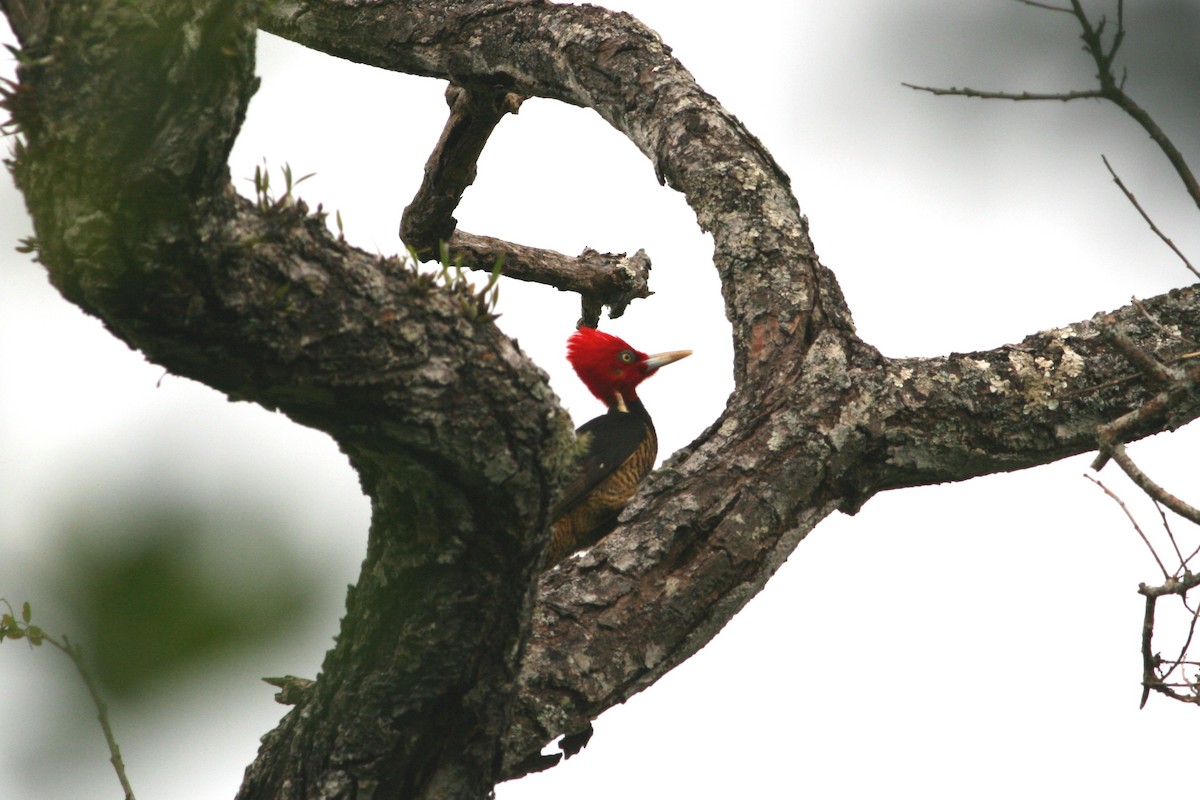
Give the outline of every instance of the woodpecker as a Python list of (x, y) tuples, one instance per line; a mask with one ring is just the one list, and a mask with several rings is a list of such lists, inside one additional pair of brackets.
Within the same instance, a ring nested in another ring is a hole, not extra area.
[(692, 351), (684, 350), (648, 355), (635, 349), (618, 337), (587, 327), (579, 327), (567, 340), (567, 358), (586, 387), (608, 407), (607, 413), (583, 424), (575, 433), (585, 448), (577, 465), (578, 472), (549, 512), (552, 523), (551, 539), (543, 559), (543, 568), (548, 569), (569, 555), (596, 542), (613, 529), (620, 511), (633, 495), (638, 485), (653, 466), (657, 453), (657, 437), (651, 418), (636, 392), (637, 386), (660, 368), (690, 355)]

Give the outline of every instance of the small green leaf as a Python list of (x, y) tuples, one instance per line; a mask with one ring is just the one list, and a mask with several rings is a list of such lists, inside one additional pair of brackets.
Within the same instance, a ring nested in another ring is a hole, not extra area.
[(29, 623), (31, 619), (31, 605), (28, 601), (24, 601), (22, 608), (22, 618), (25, 623)]

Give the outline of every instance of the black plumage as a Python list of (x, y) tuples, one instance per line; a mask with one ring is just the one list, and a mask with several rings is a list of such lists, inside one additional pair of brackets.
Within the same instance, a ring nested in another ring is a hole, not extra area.
[(613, 529), (620, 512), (651, 468), (657, 455), (657, 438), (653, 424), (643, 404), (635, 397), (624, 412), (615, 406), (607, 413), (588, 421), (576, 431), (577, 437), (585, 437), (584, 450), (577, 464), (578, 473), (566, 486), (550, 513), (554, 523), (544, 561), (547, 568), (576, 551), (593, 544)]
[(648, 355), (633, 348), (619, 338), (588, 327), (579, 327), (568, 339), (567, 358), (589, 391), (609, 408), (608, 413), (587, 422), (577, 430), (582, 449), (574, 476), (550, 510), (551, 539), (543, 558), (543, 568), (551, 567), (573, 552), (592, 545), (613, 529), (622, 509), (635, 493), (640, 482), (652, 469), (657, 453), (657, 436), (648, 412), (637, 395), (637, 387), (660, 368), (690, 355), (691, 351), (683, 350)]

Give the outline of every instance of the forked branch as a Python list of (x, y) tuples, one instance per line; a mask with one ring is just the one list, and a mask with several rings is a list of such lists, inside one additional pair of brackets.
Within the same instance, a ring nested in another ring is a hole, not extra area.
[[(1144, 598), (1144, 609), (1141, 633), (1142, 677), (1143, 690), (1139, 707), (1144, 707), (1152, 690), (1182, 702), (1200, 704), (1200, 671), (1195, 672), (1190, 679), (1184, 670), (1200, 666), (1200, 662), (1188, 659), (1200, 614), (1200, 609), (1189, 605), (1188, 592), (1200, 584), (1200, 576), (1190, 571), (1188, 563), (1197, 551), (1184, 558), (1165, 515), (1162, 515), (1162, 523), (1179, 564), (1174, 570), (1168, 571), (1156, 547), (1124, 501), (1098, 478), (1086, 476), (1118, 505), (1149, 550), (1163, 574), (1163, 582), (1157, 585), (1139, 584), (1138, 591)], [(1188, 618), (1186, 634), (1174, 658), (1165, 658), (1154, 649), (1153, 641), (1158, 621), (1158, 599), (1171, 596), (1177, 597)]]
[[(1195, 391), (1200, 373), (1200, 365), (1185, 367), (1178, 364), (1167, 365), (1142, 350), (1127, 336), (1118, 330), (1111, 314), (1101, 324), (1104, 337), (1153, 384), (1161, 389), (1137, 408), (1098, 428), (1097, 435), (1100, 451), (1092, 466), (1096, 470), (1101, 470), (1109, 458), (1118, 459), (1118, 451), (1123, 455), (1122, 443), (1144, 435), (1150, 425), (1160, 424), (1164, 418), (1169, 419), (1172, 411)], [(1193, 354), (1186, 354), (1180, 359), (1186, 365)]]
[[(1109, 345), (1135, 367), (1142, 380), (1157, 391), (1133, 409), (1097, 429), (1098, 454), (1091, 467), (1100, 471), (1111, 458), (1160, 509), (1164, 506), (1195, 525), (1200, 525), (1200, 511), (1157, 484), (1137, 466), (1126, 450), (1125, 443), (1146, 434), (1151, 428), (1174, 427), (1173, 415), (1182, 403), (1196, 392), (1200, 370), (1192, 361), (1200, 352), (1186, 352), (1160, 356), (1145, 351), (1117, 327), (1116, 316), (1109, 315), (1099, 320), (1101, 333)], [(1178, 559), (1178, 568), (1169, 571), (1162, 558), (1125, 503), (1103, 483), (1088, 476), (1120, 506), (1152, 554), (1164, 577), (1164, 583), (1153, 587), (1143, 583), (1138, 587), (1145, 600), (1141, 648), (1143, 659), (1143, 706), (1152, 689), (1185, 702), (1200, 703), (1200, 673), (1193, 680), (1170, 681), (1175, 670), (1198, 664), (1186, 658), (1197, 625), (1197, 610), (1187, 604), (1187, 591), (1200, 584), (1200, 576), (1192, 574), (1181, 551), (1164, 514), (1163, 523)], [(1113, 65), (1125, 36), (1123, 0), (1117, 0), (1115, 23), (1107, 37), (1111, 20), (1103, 16), (1093, 25), (1079, 0), (1070, 0), (1070, 8), (1031, 0), (1017, 0), (1028, 7), (1073, 15), (1080, 27), (1085, 50), (1096, 64), (1098, 88), (1050, 93), (986, 91), (968, 88), (938, 88), (904, 83), (907, 87), (937, 95), (954, 95), (984, 99), (1069, 101), (1081, 99), (1105, 99), (1115, 104), (1146, 131), (1169, 160), (1195, 204), (1200, 208), (1200, 186), (1182, 155), (1149, 114), (1124, 92), (1125, 73), (1118, 79)], [(1177, 658), (1165, 661), (1152, 647), (1158, 597), (1177, 594), (1190, 615), (1189, 630)], [(1104, 158), (1104, 163), (1114, 181), (1152, 230), (1182, 259), (1186, 267), (1199, 279), (1200, 273), (1157, 226)], [(1139, 300), (1133, 304), (1166, 338), (1193, 345), (1189, 340), (1156, 321)]]
[[(1119, 505), (1151, 553), (1162, 572), (1164, 581), (1158, 585), (1139, 584), (1138, 591), (1145, 599), (1141, 638), (1143, 669), (1141, 707), (1145, 705), (1152, 690), (1182, 702), (1200, 703), (1200, 673), (1173, 679), (1175, 671), (1197, 666), (1197, 662), (1187, 660), (1200, 610), (1189, 605), (1188, 592), (1200, 584), (1200, 576), (1190, 571), (1189, 562), (1196, 551), (1185, 558), (1163, 510), (1163, 506), (1196, 526), (1200, 526), (1200, 511), (1153, 481), (1130, 457), (1124, 443), (1150, 420), (1169, 415), (1176, 404), (1195, 389), (1198, 370), (1161, 362), (1139, 348), (1109, 320), (1104, 330), (1106, 337), (1150, 382), (1159, 386), (1161, 391), (1140, 407), (1109, 424), (1099, 426), (1097, 433), (1100, 451), (1092, 467), (1098, 470), (1111, 458), (1141, 491), (1154, 501), (1179, 565), (1169, 571), (1157, 549), (1124, 502), (1098, 479), (1087, 476)], [(1164, 659), (1153, 647), (1159, 597), (1176, 595), (1189, 616), (1188, 631), (1175, 659)]]
[(986, 91), (969, 88), (940, 88), (903, 83), (906, 87), (936, 95), (952, 95), (985, 99), (1003, 99), (1015, 101), (1069, 101), (1081, 99), (1103, 99), (1112, 102), (1140, 125), (1160, 148), (1184, 184), (1186, 191), (1196, 205), (1200, 208), (1200, 184), (1179, 150), (1149, 114), (1124, 91), (1124, 74), (1118, 79), (1113, 68), (1116, 55), (1125, 37), (1123, 6), (1123, 0), (1117, 0), (1117, 17), (1114, 31), (1106, 47), (1104, 34), (1110, 23), (1107, 17), (1102, 16), (1094, 25), (1078, 0), (1072, 0), (1070, 9), (1026, 0), (1017, 0), (1025, 5), (1045, 10), (1070, 13), (1078, 21), (1085, 50), (1096, 64), (1099, 88), (1095, 89), (1057, 92), (1020, 92)]
[(467, 87), (451, 84), (445, 94), (451, 111), (440, 137), (426, 164), (424, 178), (412, 202), (404, 209), (400, 229), (401, 239), (421, 260), (436, 256), (445, 242), (452, 258), (467, 268), (489, 271), (501, 263), (501, 273), (507, 277), (549, 285), (581, 295), (583, 323), (595, 328), (604, 305), (610, 308), (610, 317), (619, 317), (633, 299), (649, 297), (650, 258), (642, 250), (633, 255), (603, 253), (587, 248), (576, 258), (552, 250), (530, 247), (460, 230), (453, 214), (467, 187), (475, 181), (477, 162), (492, 132), (506, 113), (517, 114), (524, 96), (492, 87), (478, 86)]

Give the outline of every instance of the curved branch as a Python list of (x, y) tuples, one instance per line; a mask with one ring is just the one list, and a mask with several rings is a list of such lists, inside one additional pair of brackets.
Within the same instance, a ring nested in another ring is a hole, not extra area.
[(369, 26), (359, 5), (345, 0), (285, 0), (272, 6), (261, 22), (263, 29), (313, 48), (376, 67), (459, 82), (476, 81), (522, 95), (546, 97), (592, 109), (622, 133), (654, 163), (661, 180), (685, 194), (702, 228), (715, 236), (715, 264), (724, 281), (727, 314), (735, 326), (735, 376), (744, 378), (766, 364), (765, 348), (798, 342), (801, 352), (824, 325), (833, 324), (848, 332), (852, 326), (835, 279), (817, 263), (807, 229), (784, 173), (749, 130), (700, 87), (654, 32), (632, 17), (593, 6), (558, 5), (525, 0), (494, 2), (377, 4), (371, 7)]
[(523, 99), (517, 94), (491, 91), (486, 88), (468, 88), (452, 85), (445, 91), (450, 115), (434, 150), (427, 162), (424, 177), (414, 199), (404, 210), (400, 230), (401, 239), (424, 260), (437, 257), (439, 245), (449, 240), (458, 222), (452, 216), (466, 188), (475, 181), (477, 161), (489, 137), (504, 115), (518, 112)]
[[(1089, 322), (1035, 336), (1020, 345), (939, 359), (887, 360), (856, 337), (836, 280), (816, 259), (787, 178), (748, 131), (698, 86), (653, 33), (628, 16), (589, 6), (559, 6), (533, 2), (387, 5), (373, 7), (369, 30), (356, 26), (361, 14), (350, 2), (311, 0), (279, 4), (263, 27), (302, 44), (379, 67), (452, 80), (481, 80), (524, 95), (548, 97), (592, 108), (650, 157), (663, 181), (685, 194), (702, 228), (711, 232), (734, 342), (736, 388), (725, 414), (650, 480), (624, 514), (619, 529), (585, 555), (544, 576), (519, 682), (521, 692), (506, 745), (506, 771), (510, 776), (543, 766), (536, 753), (557, 735), (583, 732), (595, 715), (641, 690), (706, 643), (762, 585), (812, 527), (837, 508), (853, 510), (878, 490), (1032, 466), (1093, 448), (1095, 426), (1132, 408), (1146, 392), (1128, 377), (1119, 358), (1108, 357)], [(1158, 299), (1195, 327), (1198, 302), (1194, 293)]]
[[(499, 769), (499, 743), (530, 610), (530, 587), (544, 539), (548, 501), (571, 448), (570, 426), (537, 368), (478, 311), (478, 298), (462, 283), (444, 286), (398, 261), (378, 259), (333, 239), (321, 214), (309, 216), (302, 201), (249, 203), (229, 186), (227, 156), (254, 88), (254, 6), (238, 0), (100, 0), (87, 4), (47, 2), (39, 15), (12, 19), (22, 46), (18, 89), (8, 102), (22, 137), (13, 170), (34, 220), (39, 257), (63, 295), (103, 320), (114, 334), (166, 368), (329, 433), (348, 456), (372, 502), (372, 522), (363, 571), (348, 600), (345, 624), (314, 688), (263, 744), (263, 756), (247, 773), (244, 797), (309, 797), (314, 785), (334, 794), (348, 785), (363, 796), (444, 797), (447, 785), (479, 797), (491, 790)], [(22, 20), (37, 18), (44, 26), (23, 28)]]
[(1111, 447), (1111, 457), (1127, 475), (1145, 494), (1193, 524), (1200, 525), (1200, 510), (1194, 507), (1157, 484), (1137, 466), (1137, 464), (1130, 458), (1123, 444), (1116, 444)]
[[(1185, 339), (1200, 333), (1200, 293), (1195, 286), (1129, 305), (1113, 313), (1026, 337), (1022, 342), (987, 351), (927, 359), (898, 359), (890, 362), (886, 380), (872, 400), (864, 425), (880, 432), (887, 448), (876, 486), (884, 488), (930, 483), (1028, 467), (1096, 449), (1096, 426), (1117, 420), (1155, 397), (1161, 389), (1156, 380), (1130, 371), (1128, 357), (1115, 346), (1108, 327), (1120, 327), (1123, 337), (1168, 363), (1188, 349)], [(1141, 437), (1200, 415), (1200, 398), (1194, 394), (1178, 398), (1169, 415), (1142, 415), (1129, 437)], [(1166, 326), (1153, 318), (1170, 320)]]
[[(91, 17), (66, 4), (52, 4), (50, 27), (100, 47), (108, 60), (29, 60), (21, 81), (39, 101), (16, 114), (29, 140), (17, 167), (54, 281), (69, 295), (158, 362), (240, 397), (276, 407), (337, 437), (372, 496), (374, 514), (366, 564), (324, 673), (263, 746), (242, 796), (439, 796), (449, 785), (477, 790), (501, 771), (512, 776), (554, 736), (584, 731), (591, 717), (647, 686), (705, 644), (763, 585), (811, 528), (836, 509), (852, 511), (878, 490), (1036, 465), (1091, 446), (1095, 428), (1136, 406), (1148, 391), (1123, 373), (1085, 322), (986, 353), (890, 361), (856, 337), (838, 282), (817, 260), (786, 176), (746, 128), (702, 90), (653, 33), (629, 16), (593, 7), (482, 0), (450, 3), (283, 0), (268, 5), (267, 28), (318, 49), (391, 69), (554, 98), (595, 109), (652, 160), (665, 183), (682, 192), (715, 243), (714, 257), (734, 335), (736, 388), (721, 419), (656, 473), (626, 510), (620, 528), (587, 554), (545, 574), (530, 593), (548, 499), (570, 451), (565, 423), (540, 375), (494, 328), (465, 313), (465, 297), (337, 243), (301, 206), (266, 211), (231, 199), (223, 160), (253, 86), (246, 8), (234, 1), (158, 0), (177, 15), (149, 27), (128, 3), (113, 0)], [(1148, 301), (1161, 323), (1199, 335), (1200, 298), (1189, 290)], [(136, 109), (159, 109), (147, 143), (146, 120), (123, 117)], [(198, 40), (212, 61), (190, 67), (188, 47)], [(130, 69), (114, 59), (129, 49), (147, 54)], [(1133, 332), (1140, 347), (1155, 352), (1154, 334)], [(1187, 402), (1162, 426), (1200, 412)], [(200, 35), (158, 38), (151, 31), (183, 29)], [(462, 413), (463, 397), (481, 398), (470, 414)], [(221, 25), (196, 25), (213, 8)]]

